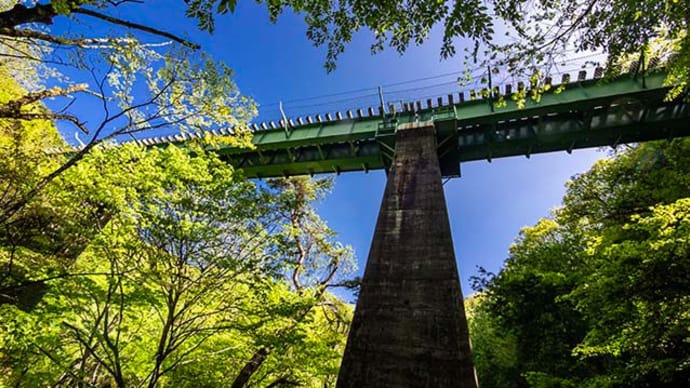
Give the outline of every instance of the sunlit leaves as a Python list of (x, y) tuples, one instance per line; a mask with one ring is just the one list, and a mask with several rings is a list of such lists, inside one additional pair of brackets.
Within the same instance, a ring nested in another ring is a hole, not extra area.
[[(524, 229), (512, 248), (504, 269), (496, 276), (486, 273), (474, 282), (485, 290), (479, 300), (477, 328), (472, 334), (478, 337), (477, 363), (480, 379), (490, 386), (509, 386), (522, 383), (538, 386), (584, 386), (589, 387), (640, 386), (675, 387), (688, 379), (687, 361), (690, 320), (688, 291), (690, 275), (690, 201), (690, 177), (689, 141), (675, 140), (670, 142), (646, 143), (617, 153), (615, 159), (599, 161), (587, 172), (574, 177), (568, 184), (563, 207), (555, 211), (554, 218)], [(500, 355), (511, 355), (512, 364), (501, 361)], [(517, 342), (516, 353), (512, 353), (511, 341)], [(484, 338), (485, 332), (498, 338)]]
[[(352, 261), (350, 250), (337, 243), (334, 233), (316, 216), (310, 203), (323, 196), (331, 182), (299, 179), (255, 186), (214, 154), (204, 152), (202, 142), (187, 149), (173, 147), (147, 150), (131, 144), (115, 148), (98, 148), (53, 183), (44, 194), (61, 210), (54, 222), (66, 223), (59, 215), (90, 211), (73, 201), (75, 197), (113, 211), (104, 224), (80, 223), (89, 244), (79, 257), (57, 263), (57, 258), (45, 253), (2, 246), (0, 253), (1, 270), (44, 283), (43, 293), (22, 313), (14, 303), (0, 309), (6, 330), (0, 339), (10, 352), (0, 354), (6, 376), (0, 377), (1, 383), (26, 382), (35, 385), (52, 384), (64, 374), (64, 382), (119, 385), (170, 384), (195, 386), (202, 375), (206, 386), (227, 386), (258, 349), (268, 349), (265, 364), (250, 378), (258, 383), (286, 378), (314, 387), (335, 379), (351, 311), (324, 292), (329, 285), (342, 279)], [(302, 260), (295, 259), (297, 242), (314, 246)], [(292, 282), (293, 270), (298, 273), (299, 291)], [(20, 327), (11, 323), (15, 320), (29, 320)], [(13, 268), (7, 267), (13, 254)], [(3, 280), (2, 287), (13, 285)]]

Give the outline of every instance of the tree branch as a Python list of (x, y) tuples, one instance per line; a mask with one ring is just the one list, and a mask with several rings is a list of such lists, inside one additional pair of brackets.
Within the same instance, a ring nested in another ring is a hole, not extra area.
[(72, 9), (72, 13), (88, 15), (108, 22), (114, 24), (124, 26), (128, 28), (139, 30), (170, 39), (190, 48), (195, 49), (200, 49), (199, 45), (170, 33), (144, 25), (139, 24), (120, 19), (107, 15), (91, 10), (82, 8)]
[(31, 92), (17, 99), (11, 100), (0, 106), (0, 117), (5, 118), (11, 118), (10, 114), (14, 113), (18, 114), (23, 106), (33, 103), (46, 98), (69, 95), (75, 92), (87, 90), (88, 84), (83, 83), (64, 88), (55, 87), (53, 88), (44, 90), (37, 92)]

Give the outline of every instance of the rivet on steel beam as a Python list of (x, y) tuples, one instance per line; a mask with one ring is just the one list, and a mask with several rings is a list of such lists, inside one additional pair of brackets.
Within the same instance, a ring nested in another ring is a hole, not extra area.
[(297, 120), (298, 125), (304, 125), (304, 122), (302, 117), (298, 117)]
[(439, 106), (439, 107), (443, 106), (443, 101), (442, 97), (438, 97), (437, 100), (437, 106)]
[(519, 83), (518, 81), (518, 91), (520, 91), (525, 90), (525, 86), (524, 82), (520, 81)]
[(594, 79), (598, 79), (602, 77), (604, 72), (604, 69), (601, 67), (596, 67), (594, 71), (594, 75), (593, 77)]
[(258, 131), (259, 129), (258, 125), (256, 123), (252, 123), (251, 127), (254, 131)]
[(317, 123), (321, 123), (323, 121), (320, 114), (318, 114), (315, 116), (315, 120)]
[(311, 116), (306, 116), (306, 121), (308, 124), (312, 124), (313, 122), (313, 120)]
[(290, 127), (294, 127), (295, 125), (294, 126), (294, 121), (292, 119), (288, 119), (288, 123)]
[(506, 84), (505, 87), (505, 94), (506, 96), (510, 96), (512, 93), (512, 84)]
[(460, 91), (462, 92), (458, 92), (458, 99), (459, 103), (463, 103), (465, 101), (464, 92)]
[(362, 118), (363, 116), (363, 112), (361, 108), (359, 109), (357, 109), (356, 112), (357, 118)]
[(586, 70), (580, 70), (578, 74), (578, 81), (582, 81), (586, 80), (587, 73)]
[(427, 107), (427, 109), (432, 109), (432, 101), (431, 99), (427, 99), (426, 101)]
[(422, 105), (421, 101), (417, 101), (416, 104), (417, 111), (421, 111), (422, 109)]
[(383, 116), (385, 112), (384, 111), (383, 106), (380, 106), (378, 107), (379, 115)]
[(395, 113), (396, 111), (395, 106), (394, 104), (390, 104), (389, 107), (389, 112), (391, 113)]
[(265, 130), (269, 129), (268, 128), (268, 124), (267, 126), (266, 122), (263, 122), (260, 124), (262, 129)]
[(337, 111), (336, 114), (336, 119), (340, 121), (341, 119), (342, 121), (342, 116), (341, 112)]
[(449, 105), (453, 105), (453, 94), (448, 94), (448, 101)]
[(566, 73), (562, 75), (561, 84), (566, 84), (570, 83), (570, 74), (568, 73)]
[(326, 121), (332, 121), (332, 117), (330, 113), (326, 113), (325, 116)]
[(346, 113), (346, 117), (349, 119), (353, 119), (353, 115), (351, 110), (347, 110)]
[(276, 129), (277, 127), (275, 122), (273, 121), (270, 122), (270, 126), (272, 129)]
[(368, 107), (367, 110), (368, 111), (368, 115), (369, 117), (373, 117), (374, 115), (374, 111), (373, 107)]
[(544, 85), (549, 85), (549, 87), (552, 83), (552, 77), (549, 76), (544, 79)]

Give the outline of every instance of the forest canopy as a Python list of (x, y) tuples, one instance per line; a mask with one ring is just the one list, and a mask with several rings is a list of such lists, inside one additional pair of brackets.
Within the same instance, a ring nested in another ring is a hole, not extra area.
[[(330, 190), (332, 179), (295, 178), (254, 184), (217, 157), (203, 141), (183, 148), (147, 149), (133, 144), (117, 147), (97, 147), (76, 164), (55, 178), (0, 227), (0, 386), (171, 386), (218, 386), (291, 385), (322, 386), (336, 377), (352, 308), (329, 292), (335, 287), (347, 285), (354, 264), (351, 249), (338, 243), (334, 232), (317, 216), (312, 205)], [(43, 148), (63, 143), (50, 122), (6, 120), (0, 120), (0, 206), (6, 209), (25, 195), (46, 172), (64, 163), (67, 156), (42, 152)], [(10, 79), (4, 77), (5, 91), (22, 92)]]
[(521, 231), (502, 270), (497, 274), (485, 273), (475, 279), (476, 293), (470, 305), (472, 338), (481, 387), (677, 387), (687, 385), (690, 379), (690, 229), (690, 142), (687, 138), (668, 141), (642, 144), (616, 153), (613, 158), (599, 161), (591, 169), (568, 182), (562, 207), (555, 211), (553, 216)]

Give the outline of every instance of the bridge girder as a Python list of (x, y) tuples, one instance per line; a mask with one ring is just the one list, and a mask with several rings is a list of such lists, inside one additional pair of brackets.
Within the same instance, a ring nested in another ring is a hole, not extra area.
[(368, 116), (348, 114), (317, 120), (298, 120), (287, 128), (279, 127), (254, 130), (254, 150), (222, 148), (216, 150), (223, 159), (243, 170), (248, 177), (272, 177), (354, 171), (366, 171), (389, 168), (395, 152), (395, 135), (397, 126), (417, 122), (433, 121), (436, 131), (439, 157), (443, 177), (460, 176), (459, 163), (522, 155), (529, 157), (533, 154), (622, 144), (690, 135), (690, 115), (687, 100), (681, 98), (671, 101), (665, 100), (669, 88), (664, 85), (665, 73), (659, 72), (644, 76), (624, 75), (612, 80), (590, 79), (565, 84), (542, 95), (539, 101), (527, 100), (523, 108), (507, 96), (504, 106), (500, 107), (495, 102), (498, 96), (453, 103), (451, 96), (439, 105), (420, 109), (422, 103), (406, 103), (406, 111), (376, 115), (371, 108)]

